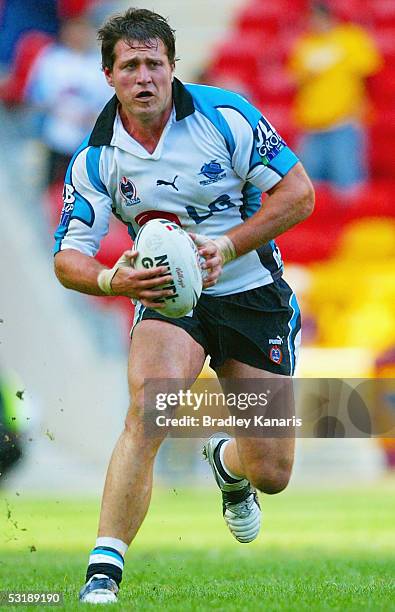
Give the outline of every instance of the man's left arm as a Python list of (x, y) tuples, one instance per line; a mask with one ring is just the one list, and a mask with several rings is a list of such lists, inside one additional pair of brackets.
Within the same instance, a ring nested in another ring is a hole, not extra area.
[(236, 258), (267, 243), (305, 219), (314, 211), (314, 189), (303, 167), (299, 161), (276, 185), (269, 190), (267, 199), (256, 213), (239, 225), (228, 232), (227, 237), (233, 242)]
[(268, 196), (264, 203), (258, 211), (238, 226), (234, 227), (225, 235), (213, 240), (196, 234), (192, 234), (201, 254), (206, 260), (202, 267), (208, 271), (203, 284), (205, 288), (215, 285), (222, 271), (222, 266), (234, 259), (262, 246), (305, 219), (314, 211), (314, 190), (312, 184), (300, 162), (298, 161), (278, 183), (268, 190)]

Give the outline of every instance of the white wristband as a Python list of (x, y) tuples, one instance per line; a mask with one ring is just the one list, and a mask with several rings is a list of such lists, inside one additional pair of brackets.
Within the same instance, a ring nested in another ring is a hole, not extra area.
[(122, 267), (131, 268), (131, 257), (126, 257), (123, 253), (122, 255), (111, 269), (104, 269), (100, 271), (97, 278), (97, 282), (99, 287), (106, 295), (110, 295), (112, 296), (116, 295), (112, 289), (111, 283), (118, 269)]
[(100, 289), (107, 295), (114, 295), (114, 292), (112, 291), (111, 282), (118, 268), (104, 269), (100, 271), (97, 278), (97, 282)]
[(236, 258), (237, 254), (236, 253), (235, 247), (231, 239), (227, 235), (223, 235), (215, 240), (222, 257), (223, 261), (223, 265)]

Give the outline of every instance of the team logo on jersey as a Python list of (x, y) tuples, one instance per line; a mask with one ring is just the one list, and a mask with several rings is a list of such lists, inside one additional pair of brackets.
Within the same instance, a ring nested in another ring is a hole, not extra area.
[(270, 349), (269, 356), (270, 360), (275, 363), (279, 365), (282, 362), (283, 356), (281, 348), (277, 345), (275, 345)]
[(130, 206), (141, 203), (141, 199), (137, 195), (137, 190), (135, 184), (128, 178), (124, 176), (119, 184), (119, 189), (121, 194), (124, 199), (127, 206)]
[(284, 141), (267, 119), (262, 117), (258, 123), (255, 132), (255, 137), (257, 141), (257, 150), (262, 159), (263, 164), (268, 165), (275, 156), (282, 150), (285, 145)]
[(208, 178), (199, 182), (202, 185), (206, 185), (214, 183), (219, 181), (226, 177), (226, 171), (222, 168), (220, 163), (215, 159), (207, 163), (202, 166), (198, 175), (203, 175)]
[(70, 220), (72, 212), (73, 212), (75, 203), (74, 188), (72, 185), (65, 183), (63, 191), (63, 207), (61, 212), (60, 225), (63, 226), (67, 226)]

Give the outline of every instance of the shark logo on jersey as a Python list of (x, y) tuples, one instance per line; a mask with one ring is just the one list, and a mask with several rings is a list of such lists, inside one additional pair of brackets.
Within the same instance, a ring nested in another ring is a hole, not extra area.
[(275, 156), (282, 150), (285, 145), (285, 143), (281, 137), (267, 119), (262, 117), (258, 123), (255, 133), (255, 137), (257, 141), (257, 149), (264, 165), (268, 165)]
[(219, 181), (226, 177), (226, 171), (222, 168), (220, 163), (215, 159), (207, 163), (203, 164), (198, 175), (203, 175), (207, 177), (207, 180), (203, 180), (199, 182), (202, 185), (206, 185), (214, 183)]
[(125, 201), (126, 206), (130, 206), (141, 203), (141, 199), (137, 195), (137, 191), (136, 187), (132, 181), (128, 178), (124, 176), (119, 184), (119, 189), (122, 196)]
[(65, 183), (63, 191), (63, 207), (61, 212), (60, 225), (66, 227), (70, 221), (71, 215), (74, 209), (75, 199), (74, 192), (74, 188), (72, 185)]

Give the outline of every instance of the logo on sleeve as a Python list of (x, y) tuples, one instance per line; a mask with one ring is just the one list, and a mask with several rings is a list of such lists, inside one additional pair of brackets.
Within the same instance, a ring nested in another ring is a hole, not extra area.
[(284, 141), (267, 119), (262, 117), (258, 123), (255, 132), (255, 137), (257, 141), (257, 150), (262, 159), (263, 164), (268, 165), (275, 156), (282, 150), (285, 145)]
[(203, 175), (208, 178), (206, 180), (198, 181), (202, 186), (217, 182), (223, 179), (226, 175), (226, 171), (222, 168), (220, 163), (215, 159), (207, 163), (203, 164), (198, 175)]
[(122, 196), (125, 201), (126, 206), (130, 206), (141, 203), (141, 199), (137, 195), (137, 190), (135, 184), (128, 178), (124, 176), (121, 180), (119, 184), (119, 189)]
[(72, 185), (65, 183), (63, 191), (63, 207), (61, 212), (60, 225), (63, 226), (67, 226), (70, 220), (72, 212), (73, 212), (75, 203), (74, 188)]

